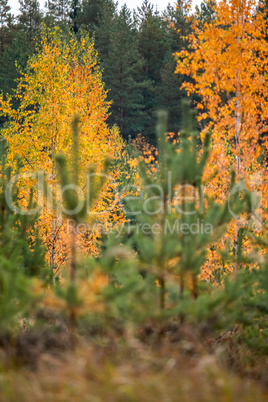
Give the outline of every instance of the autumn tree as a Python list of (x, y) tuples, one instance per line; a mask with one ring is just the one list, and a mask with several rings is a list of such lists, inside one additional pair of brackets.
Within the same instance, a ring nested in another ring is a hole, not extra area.
[[(71, 152), (72, 146), (70, 125), (75, 114), (79, 116), (80, 144), (79, 163), (86, 170), (80, 171), (79, 182), (83, 189), (86, 185), (86, 173), (90, 166), (94, 165), (97, 173), (101, 172), (104, 161), (108, 156), (112, 161), (122, 145), (116, 129), (110, 130), (106, 123), (109, 105), (106, 98), (96, 54), (92, 40), (86, 35), (82, 35), (79, 40), (72, 32), (67, 37), (57, 28), (51, 32), (45, 28), (42, 34), (42, 39), (39, 53), (30, 58), (26, 72), (21, 79), (15, 96), (20, 99), (20, 106), (16, 111), (12, 107), (12, 98), (8, 97), (7, 101), (1, 100), (1, 114), (9, 116), (10, 122), (2, 132), (8, 143), (9, 148), (8, 161), (13, 167), (17, 156), (21, 158), (23, 167), (22, 172), (33, 172), (44, 171), (47, 178), (50, 202), (46, 202), (41, 214), (40, 223), (40, 232), (49, 249), (48, 258), (52, 267), (55, 271), (68, 256), (69, 250), (67, 223), (62, 218), (57, 210), (57, 201), (60, 197), (55, 166), (55, 156), (60, 153), (67, 155)], [(104, 191), (106, 202), (99, 201), (98, 207), (102, 213), (98, 215), (99, 222), (107, 228), (113, 222), (111, 209), (105, 208), (114, 194), (108, 182)], [(82, 233), (84, 251), (96, 253), (96, 240), (98, 236), (91, 227), (88, 233)], [(22, 203), (28, 191), (29, 181), (26, 177), (21, 188)]]
[[(196, 28), (194, 34), (190, 38), (194, 52), (183, 51), (177, 54), (177, 72), (189, 75), (194, 79), (194, 83), (184, 83), (183, 85), (189, 93), (197, 92), (202, 96), (202, 102), (197, 106), (201, 110), (206, 109), (200, 117), (203, 121), (209, 118), (209, 122), (206, 126), (206, 131), (213, 128), (214, 148), (213, 160), (221, 169), (221, 179), (227, 167), (235, 166), (238, 175), (242, 175), (248, 170), (260, 169), (259, 156), (265, 151), (258, 142), (259, 136), (266, 128), (263, 124), (268, 112), (267, 94), (266, 61), (268, 51), (265, 41), (265, 22), (261, 14), (254, 15), (253, 13), (256, 2), (235, 0), (231, 2), (223, 0), (216, 8), (217, 20), (212, 24), (205, 23), (203, 31)], [(224, 192), (224, 183), (222, 188)]]
[[(224, 0), (215, 5), (215, 19), (211, 23), (205, 22), (201, 30), (196, 22), (194, 33), (190, 35), (191, 51), (183, 50), (177, 54), (177, 72), (191, 77), (193, 82), (184, 82), (183, 86), (189, 94), (196, 93), (201, 96), (202, 101), (197, 105), (200, 112), (199, 121), (203, 130), (202, 139), (206, 132), (211, 130), (213, 147), (206, 175), (209, 180), (208, 193), (217, 195), (219, 199), (224, 200), (229, 183), (228, 176), (231, 169), (235, 169), (238, 181), (244, 176), (249, 187), (265, 195), (265, 169), (263, 169), (262, 160), (267, 148), (267, 141), (259, 142), (261, 134), (267, 130), (268, 99), (267, 64), (268, 49), (266, 39), (266, 23), (261, 13), (255, 13), (257, 2), (253, 0)], [(235, 243), (237, 243), (237, 237), (238, 225), (236, 225)], [(264, 198), (263, 207), (268, 202)]]
[(213, 22), (214, 20), (215, 22), (215, 8), (216, 2), (213, 0), (203, 0), (199, 7), (198, 4), (195, 9), (195, 10), (199, 24), (203, 25), (203, 24), (207, 22), (208, 24)]

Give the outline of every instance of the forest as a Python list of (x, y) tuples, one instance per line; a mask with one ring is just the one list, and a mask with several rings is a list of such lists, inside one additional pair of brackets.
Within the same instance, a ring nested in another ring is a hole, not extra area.
[(0, 401), (146, 401), (205, 402), (268, 401), (268, 246), (267, 223), (268, 197), (268, 0), (205, 0), (194, 9), (190, 0), (178, 0), (160, 12), (147, 0), (134, 11), (111, 0), (48, 0), (43, 10), (37, 0), (19, 0), (19, 14), (14, 17), (9, 0), (0, 0), (0, 348)]

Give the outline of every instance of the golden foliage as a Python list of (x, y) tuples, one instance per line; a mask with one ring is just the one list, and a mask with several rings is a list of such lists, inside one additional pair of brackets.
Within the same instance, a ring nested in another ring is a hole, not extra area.
[[(20, 157), (22, 164), (22, 173), (45, 171), (48, 187), (46, 197), (39, 197), (38, 202), (43, 204), (39, 221), (40, 233), (48, 248), (48, 259), (55, 268), (59, 268), (69, 255), (71, 242), (68, 230), (68, 222), (62, 216), (59, 206), (62, 200), (55, 164), (55, 155), (62, 154), (68, 156), (72, 151), (72, 134), (71, 125), (74, 115), (79, 116), (80, 125), (79, 140), (79, 158), (78, 165), (82, 167), (79, 174), (79, 186), (84, 189), (87, 182), (86, 174), (93, 165), (96, 173), (100, 174), (106, 159), (114, 160), (122, 146), (122, 142), (116, 128), (109, 129), (106, 122), (110, 105), (107, 101), (101, 74), (93, 41), (86, 34), (77, 39), (73, 33), (65, 37), (58, 27), (50, 33), (44, 28), (38, 54), (29, 59), (27, 70), (20, 80), (15, 97), (20, 103), (16, 111), (12, 105), (13, 98), (0, 98), (0, 113), (9, 117), (9, 121), (2, 133), (8, 143), (7, 163), (15, 168), (16, 158)], [(101, 195), (90, 212), (97, 216), (97, 222), (102, 225), (103, 230), (107, 230), (119, 219), (123, 218), (121, 209), (114, 201), (114, 186), (119, 174), (115, 168), (105, 183)], [(88, 230), (80, 234), (80, 248), (85, 252), (97, 253), (97, 243), (100, 233), (92, 219), (88, 221)], [(19, 184), (22, 203), (28, 198), (29, 188), (36, 183), (34, 178), (24, 177)]]
[[(176, 54), (177, 62), (177, 73), (184, 74), (192, 78), (190, 82), (184, 82), (182, 86), (187, 90), (188, 94), (197, 93), (203, 100), (197, 104), (202, 131), (201, 136), (203, 141), (207, 132), (212, 132), (212, 147), (204, 178), (206, 194), (216, 198), (220, 201), (224, 202), (230, 183), (230, 171), (235, 169), (237, 180), (245, 179), (246, 187), (262, 196), (261, 204), (258, 213), (260, 220), (266, 219), (265, 212), (268, 206), (268, 196), (267, 168), (263, 157), (267, 155), (268, 145), (266, 133), (268, 129), (268, 67), (267, 60), (268, 56), (266, 20), (264, 14), (256, 11), (257, 0), (221, 0), (215, 7), (216, 20), (212, 23), (206, 23), (200, 28), (196, 20), (194, 27), (194, 33), (189, 37), (190, 45), (190, 50), (183, 50)], [(235, 246), (238, 223), (232, 223), (229, 227), (229, 237)], [(210, 268), (214, 268), (219, 264), (214, 258), (210, 262)], [(252, 227), (261, 227), (255, 219)]]

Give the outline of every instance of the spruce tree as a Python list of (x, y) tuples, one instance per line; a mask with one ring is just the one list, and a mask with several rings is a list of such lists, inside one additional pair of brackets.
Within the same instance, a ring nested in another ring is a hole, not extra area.
[(186, 96), (185, 91), (179, 89), (181, 85), (182, 81), (182, 77), (175, 73), (176, 63), (173, 56), (171, 52), (165, 57), (164, 65), (161, 70), (161, 74), (160, 81), (158, 85), (156, 97), (158, 107), (162, 108), (168, 111), (168, 131), (171, 132), (178, 133), (181, 125), (181, 102), (182, 98)]
[[(27, 33), (25, 32), (16, 25), (13, 25), (9, 31), (11, 37), (9, 45), (5, 49), (1, 59), (0, 68), (0, 90), (5, 94), (11, 94), (13, 90), (17, 87), (17, 79), (21, 76), (21, 72), (23, 71), (27, 64), (28, 58), (33, 54), (35, 47), (35, 43), (31, 41)], [(18, 102), (14, 102), (14, 106), (18, 106)], [(1, 117), (1, 121), (5, 121), (5, 118)]]
[(40, 5), (38, 0), (19, 0), (20, 7), (19, 9), (20, 13), (18, 17), (19, 24), (21, 25), (22, 29), (30, 35), (30, 36), (32, 40), (40, 28), (41, 23), (42, 19), (42, 13), (40, 9)]
[(45, 4), (46, 14), (46, 21), (47, 21), (49, 25), (58, 25), (62, 27), (70, 23), (71, 14), (72, 10), (72, 5), (70, 0), (47, 0)]
[(73, 0), (71, 6), (70, 18), (71, 20), (71, 28), (74, 33), (77, 33), (78, 31), (78, 19), (80, 11), (80, 7), (79, 2), (78, 0)]
[(139, 56), (142, 63), (143, 98), (144, 122), (144, 128), (141, 133), (151, 139), (150, 141), (155, 142), (154, 122), (155, 120), (154, 111), (158, 108), (157, 99), (157, 88), (161, 80), (161, 70), (163, 66), (163, 62), (167, 54), (166, 41), (166, 31), (164, 27), (160, 16), (154, 9), (151, 3), (145, 0), (135, 15), (138, 27), (138, 44)]
[[(78, 18), (78, 26), (82, 25), (86, 30), (92, 34), (95, 33), (97, 38), (101, 33), (100, 28), (102, 25), (102, 31), (104, 28), (105, 34), (109, 33), (109, 27), (112, 22), (112, 18), (110, 18), (114, 15), (116, 8), (116, 4), (111, 0), (82, 0), (80, 8), (80, 12)], [(109, 34), (106, 39), (109, 43)], [(105, 23), (109, 24), (105, 26)], [(101, 51), (101, 47), (99, 50)]]
[(137, 47), (137, 34), (132, 20), (130, 12), (125, 5), (119, 13), (115, 15), (112, 25), (110, 27), (110, 38), (107, 57), (102, 59), (102, 64), (104, 73), (103, 78), (108, 90), (108, 96), (111, 101), (111, 113), (109, 118), (109, 122), (118, 126), (123, 137), (127, 139), (129, 135), (134, 136), (138, 134), (143, 128), (142, 97), (142, 92), (141, 83), (138, 82), (141, 65), (139, 58)]
[(10, 13), (11, 9), (11, 8), (8, 4), (8, 0), (0, 0), (0, 53), (1, 57), (3, 56), (4, 50), (6, 46), (9, 42), (9, 38), (10, 34), (9, 32), (10, 26), (14, 18), (12, 14)]
[(14, 26), (14, 16), (10, 12), (11, 8), (8, 4), (8, 0), (0, 0), (0, 91), (3, 91), (5, 93), (14, 86), (13, 77), (11, 78), (10, 71), (14, 69), (13, 65), (15, 61), (9, 63), (7, 59), (7, 54), (9, 51), (13, 40), (15, 27)]
[(185, 8), (185, 4), (178, 0), (175, 6), (168, 5), (167, 9), (163, 12), (163, 19), (166, 24), (166, 41), (167, 53), (163, 63), (160, 81), (157, 92), (157, 99), (158, 107), (163, 108), (168, 111), (168, 131), (176, 133), (178, 132), (182, 124), (181, 105), (182, 99), (186, 97), (186, 93), (185, 90), (181, 89), (182, 82), (188, 78), (186, 77), (175, 73), (176, 67), (176, 62), (174, 57), (174, 53), (177, 49), (188, 48), (189, 43), (187, 38), (191, 32), (191, 26), (192, 22), (189, 13), (188, 9)]

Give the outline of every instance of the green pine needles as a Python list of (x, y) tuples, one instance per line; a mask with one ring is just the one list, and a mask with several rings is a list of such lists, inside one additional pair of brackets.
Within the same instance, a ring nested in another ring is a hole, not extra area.
[[(35, 228), (35, 222), (37, 218), (37, 214), (28, 215), (19, 214), (14, 211), (19, 204), (18, 192), (15, 186), (11, 185), (11, 169), (6, 166), (6, 149), (5, 142), (2, 138), (1, 143), (1, 155), (0, 192), (0, 241), (1, 245), (0, 250), (0, 326), (3, 327), (18, 323), (18, 317), (24, 317), (29, 308), (34, 302), (34, 298), (31, 293), (31, 284), (30, 277), (39, 277), (45, 281), (49, 281), (49, 277), (45, 260), (45, 249)], [(34, 204), (31, 194), (28, 205), (28, 209), (34, 209)], [(20, 165), (18, 161), (17, 172), (18, 175)]]
[[(131, 225), (126, 224), (123, 238), (137, 253), (137, 263), (143, 273), (153, 274), (159, 287), (159, 305), (162, 310), (166, 307), (167, 292), (166, 287), (168, 282), (178, 284), (178, 300), (183, 300), (185, 289), (185, 280), (191, 278), (191, 291), (193, 299), (198, 297), (198, 282), (197, 278), (205, 261), (207, 248), (224, 234), (227, 224), (233, 217), (233, 213), (238, 214), (250, 209), (250, 200), (249, 193), (245, 193), (243, 197), (227, 200), (223, 206), (211, 199), (205, 204), (206, 198), (203, 191), (202, 178), (209, 154), (209, 134), (205, 139), (202, 152), (199, 148), (198, 142), (199, 138), (194, 113), (187, 102), (183, 102), (183, 125), (178, 143), (171, 142), (166, 135), (167, 127), (167, 113), (159, 110), (158, 117), (157, 130), (159, 157), (157, 174), (151, 175), (145, 162), (141, 160), (139, 166), (139, 173), (141, 180), (141, 196), (129, 199), (127, 203), (127, 210), (128, 216), (132, 216)], [(234, 183), (234, 173), (230, 185), (230, 191)]]

